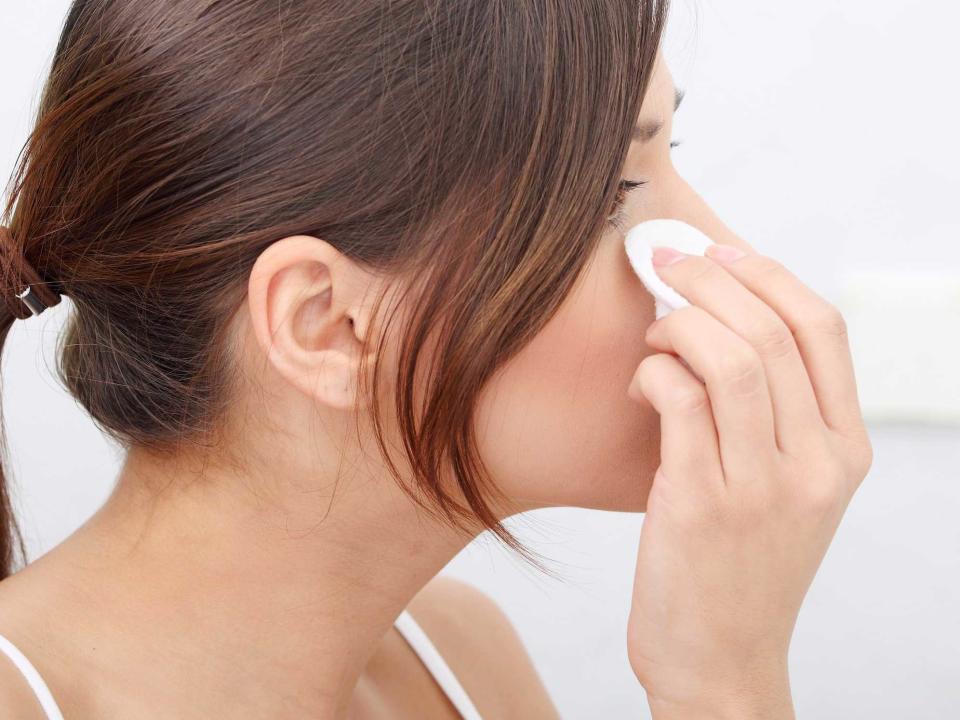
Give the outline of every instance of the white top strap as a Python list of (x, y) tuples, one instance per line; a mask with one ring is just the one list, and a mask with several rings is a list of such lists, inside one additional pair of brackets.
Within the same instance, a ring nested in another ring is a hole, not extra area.
[(481, 716), (463, 687), (431, 641), (409, 612), (404, 609), (394, 624), (420, 658), (459, 712), (467, 720), (482, 720)]
[[(482, 720), (481, 716), (467, 693), (429, 638), (405, 608), (394, 622), (395, 626), (419, 657), (465, 720)], [(50, 690), (37, 670), (21, 651), (9, 640), (0, 633), (0, 651), (6, 654), (21, 672), (30, 686), (49, 720), (65, 720)]]
[(63, 716), (48, 687), (36, 669), (19, 649), (7, 638), (0, 634), (0, 650), (7, 655), (22, 673), (39, 701), (41, 706), (49, 720), (63, 720)]

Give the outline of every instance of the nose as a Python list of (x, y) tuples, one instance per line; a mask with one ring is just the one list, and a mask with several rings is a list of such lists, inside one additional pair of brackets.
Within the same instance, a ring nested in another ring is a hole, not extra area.
[(676, 201), (670, 216), (681, 220), (701, 230), (716, 243), (732, 245), (749, 252), (757, 252), (750, 245), (725, 224), (710, 206), (685, 179), (677, 175), (674, 179), (678, 185), (669, 196)]

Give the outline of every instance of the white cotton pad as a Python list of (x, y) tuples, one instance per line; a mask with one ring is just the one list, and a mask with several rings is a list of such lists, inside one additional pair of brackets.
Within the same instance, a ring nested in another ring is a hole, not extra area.
[(626, 234), (625, 247), (631, 266), (655, 300), (655, 318), (659, 319), (676, 309), (691, 305), (688, 301), (659, 277), (652, 263), (653, 246), (667, 246), (688, 254), (703, 255), (707, 247), (714, 243), (710, 238), (698, 229), (680, 220), (663, 218), (646, 221), (631, 228)]

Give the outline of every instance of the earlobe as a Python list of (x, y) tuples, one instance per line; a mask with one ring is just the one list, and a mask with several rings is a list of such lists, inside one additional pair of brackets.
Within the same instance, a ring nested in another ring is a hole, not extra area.
[(356, 382), (358, 369), (352, 360), (339, 351), (321, 351), (322, 358), (318, 361), (321, 368), (315, 375), (320, 385), (312, 387), (312, 395), (327, 406), (345, 410), (354, 407), (356, 403)]
[(360, 297), (353, 296), (364, 285), (354, 275), (352, 262), (326, 242), (309, 236), (293, 236), (275, 242), (262, 253), (252, 269), (248, 284), (248, 306), (252, 327), (261, 351), (265, 353), (269, 364), (284, 380), (319, 402), (332, 408), (347, 409), (356, 405), (360, 353), (363, 340), (356, 335), (354, 316), (363, 311)]

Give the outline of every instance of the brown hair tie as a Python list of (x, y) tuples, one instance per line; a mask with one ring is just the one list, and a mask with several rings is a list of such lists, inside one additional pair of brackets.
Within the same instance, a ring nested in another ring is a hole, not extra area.
[[(3, 299), (7, 304), (15, 318), (24, 319), (41, 313), (46, 309), (60, 303), (61, 295), (49, 286), (51, 285), (44, 281), (15, 245), (9, 228), (0, 225), (0, 277), (16, 282), (25, 281), (26, 285), (21, 289), (4, 287)], [(8, 288), (14, 291), (12, 295), (7, 294)]]

